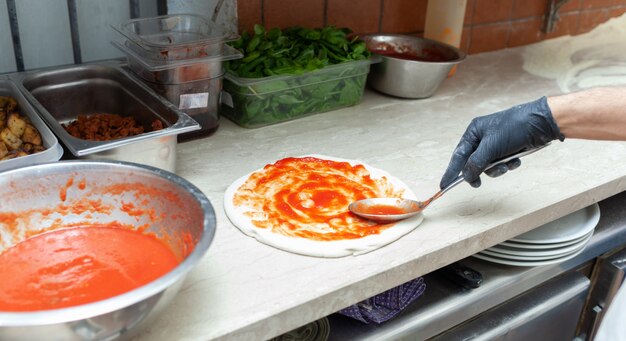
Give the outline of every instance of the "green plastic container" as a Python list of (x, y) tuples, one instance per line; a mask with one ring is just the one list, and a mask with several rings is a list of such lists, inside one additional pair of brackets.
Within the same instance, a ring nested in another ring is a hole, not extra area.
[(321, 69), (298, 75), (280, 75), (262, 78), (241, 78), (227, 72), (224, 80), (222, 96), (222, 111), (223, 115), (241, 126), (247, 128), (255, 128), (295, 119), (309, 115), (333, 110), (354, 105), (361, 101), (370, 67), (375, 60), (368, 59), (331, 65)]

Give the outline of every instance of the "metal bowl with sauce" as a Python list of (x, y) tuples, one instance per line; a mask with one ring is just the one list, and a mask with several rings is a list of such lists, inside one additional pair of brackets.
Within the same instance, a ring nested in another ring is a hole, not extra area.
[(216, 227), (215, 213), (209, 200), (198, 188), (177, 175), (154, 167), (120, 161), (102, 161), (76, 160), (39, 164), (0, 172), (0, 194), (2, 201), (0, 208), (0, 253), (30, 236), (67, 227), (118, 222), (130, 226), (135, 226), (137, 231), (162, 236), (180, 261), (173, 269), (149, 283), (116, 296), (91, 303), (55, 309), (17, 312), (0, 310), (0, 340), (113, 340), (130, 338), (145, 327), (177, 294), (186, 276), (200, 261), (212, 243)]
[(446, 78), (451, 69), (465, 59), (465, 53), (455, 47), (433, 40), (412, 36), (396, 34), (375, 34), (362, 37), (371, 52), (381, 57), (382, 62), (372, 65), (368, 78), (368, 84), (374, 89), (386, 94), (398, 97), (416, 99), (429, 97), (434, 94)]

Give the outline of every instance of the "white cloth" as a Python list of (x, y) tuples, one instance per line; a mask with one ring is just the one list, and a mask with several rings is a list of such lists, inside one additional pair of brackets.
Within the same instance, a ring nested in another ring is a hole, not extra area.
[(626, 280), (620, 287), (618, 291), (609, 305), (600, 324), (598, 331), (593, 341), (626, 341)]

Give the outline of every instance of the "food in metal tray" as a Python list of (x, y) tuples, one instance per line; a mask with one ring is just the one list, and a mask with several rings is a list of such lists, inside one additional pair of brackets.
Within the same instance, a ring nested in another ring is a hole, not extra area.
[[(82, 114), (68, 124), (62, 124), (63, 128), (71, 135), (77, 138), (94, 141), (104, 141), (137, 135), (145, 132), (145, 129), (142, 125), (138, 124), (136, 120), (132, 117), (124, 117), (118, 114), (102, 113), (87, 115)], [(163, 129), (163, 123), (159, 120), (154, 120), (151, 124), (151, 131)]]
[(0, 96), (0, 160), (6, 160), (39, 152), (46, 149), (43, 145), (41, 136), (38, 130), (32, 124), (29, 118), (20, 114), (17, 102), (12, 97), (4, 96)]

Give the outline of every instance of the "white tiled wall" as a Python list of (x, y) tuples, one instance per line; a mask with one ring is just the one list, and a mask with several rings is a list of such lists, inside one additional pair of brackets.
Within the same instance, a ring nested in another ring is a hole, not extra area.
[[(73, 64), (74, 62), (67, 0), (14, 0), (15, 4), (24, 66), (25, 70), (51, 66)], [(76, 0), (77, 22), (82, 63), (124, 56), (109, 43), (117, 35), (110, 26), (130, 19), (130, 0)], [(220, 10), (216, 16), (216, 23), (234, 32), (237, 32), (237, 17), (236, 0), (167, 0), (168, 13), (189, 13), (202, 14), (212, 18), (216, 5), (220, 4)], [(13, 48), (13, 43), (6, 0), (0, 0), (0, 74), (18, 71)], [(152, 17), (157, 15), (157, 0), (139, 0), (140, 17)]]

